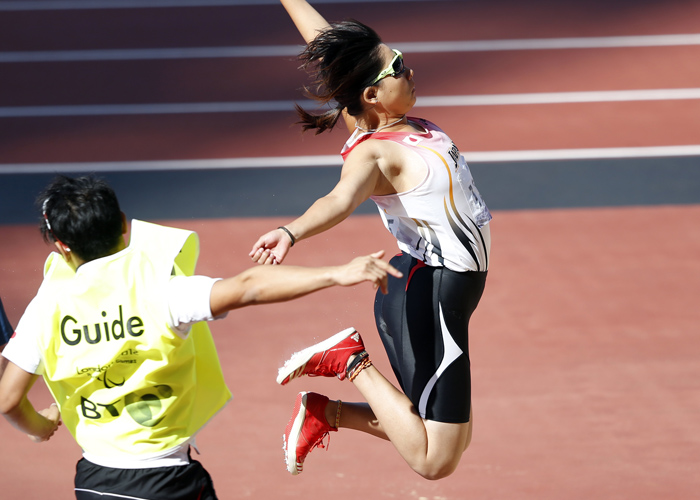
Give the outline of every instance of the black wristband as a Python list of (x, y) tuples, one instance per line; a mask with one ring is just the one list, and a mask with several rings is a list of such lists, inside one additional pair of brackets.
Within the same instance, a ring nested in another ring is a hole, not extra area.
[(287, 233), (291, 240), (291, 246), (294, 246), (296, 240), (294, 236), (286, 227), (282, 226), (281, 226), (277, 229), (280, 229)]

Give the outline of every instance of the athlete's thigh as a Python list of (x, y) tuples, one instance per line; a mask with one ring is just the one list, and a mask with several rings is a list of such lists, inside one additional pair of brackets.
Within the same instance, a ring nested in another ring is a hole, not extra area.
[(461, 456), (468, 446), (471, 439), (472, 429), (472, 421), (461, 423), (447, 423), (430, 420), (425, 420), (424, 422), (428, 437), (430, 458), (439, 462), (445, 462), (458, 461)]
[(414, 368), (411, 377), (413, 382), (410, 397), (422, 417), (434, 421), (457, 424), (469, 422), (471, 406), (471, 381), (468, 333), (469, 320), (481, 297), (486, 273), (456, 272), (443, 268), (424, 267), (416, 269), (407, 290), (406, 311), (408, 336), (415, 359), (410, 363)]
[(424, 389), (440, 364), (443, 350), (440, 337), (436, 329), (440, 327), (435, 313), (438, 303), (432, 280), (435, 269), (428, 267), (422, 262), (406, 254), (401, 254), (391, 259), (391, 263), (404, 274), (401, 279), (389, 279), (387, 296), (378, 294), (375, 303), (375, 316), (378, 330), (393, 369), (401, 388), (424, 418), (428, 416), (419, 408), (420, 399)]
[[(400, 254), (389, 260), (392, 265), (404, 274), (401, 278), (388, 277), (388, 290), (386, 295), (378, 290), (375, 297), (374, 311), (376, 326), (393, 370), (401, 389), (406, 393), (407, 389), (404, 383), (403, 370), (406, 362), (404, 345), (405, 307), (407, 282), (411, 274), (411, 264), (416, 260), (405, 254)], [(410, 378), (405, 380), (410, 382)]]

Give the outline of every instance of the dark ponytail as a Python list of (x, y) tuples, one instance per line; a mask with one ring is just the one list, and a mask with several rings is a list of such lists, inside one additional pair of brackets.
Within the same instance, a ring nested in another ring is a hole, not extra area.
[(343, 108), (339, 105), (335, 108), (329, 110), (319, 115), (311, 114), (295, 103), (295, 108), (300, 120), (297, 124), (301, 124), (304, 132), (308, 130), (316, 129), (316, 135), (333, 128), (341, 116)]
[(303, 87), (306, 95), (324, 105), (330, 104), (334, 101), (334, 107), (319, 115), (310, 114), (297, 105), (296, 109), (304, 131), (316, 129), (316, 134), (333, 129), (345, 108), (352, 117), (362, 113), (361, 95), (364, 89), (371, 85), (372, 81), (381, 70), (383, 63), (380, 50), (381, 39), (373, 29), (357, 21), (350, 20), (333, 24), (319, 33), (307, 46), (299, 57), (303, 61), (302, 68), (307, 70), (313, 66), (314, 81), (312, 85)]

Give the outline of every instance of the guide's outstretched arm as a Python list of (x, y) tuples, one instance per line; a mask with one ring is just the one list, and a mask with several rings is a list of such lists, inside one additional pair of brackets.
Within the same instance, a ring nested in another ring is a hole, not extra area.
[(346, 264), (338, 266), (318, 267), (284, 266), (257, 266), (249, 269), (234, 277), (218, 281), (213, 286), (210, 299), (211, 311), (214, 317), (218, 316), (230, 310), (251, 305), (288, 301), (328, 287), (337, 286), (350, 286), (365, 282), (372, 283), (375, 288), (380, 288), (383, 293), (387, 292), (387, 276), (401, 277), (402, 273), (388, 263), (382, 260), (385, 251), (380, 251), (370, 255), (358, 257)]

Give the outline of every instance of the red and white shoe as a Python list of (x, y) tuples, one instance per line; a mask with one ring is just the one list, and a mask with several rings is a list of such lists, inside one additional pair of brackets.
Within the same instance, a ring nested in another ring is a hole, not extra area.
[(325, 410), (329, 401), (328, 397), (312, 392), (302, 392), (297, 395), (293, 412), (289, 422), (286, 427), (283, 437), (283, 446), (287, 470), (293, 475), (297, 475), (302, 472), (305, 458), (315, 447), (326, 448), (322, 440), (332, 432), (338, 431), (329, 425), (325, 417)]
[(353, 328), (349, 328), (323, 341), (292, 355), (278, 371), (277, 384), (286, 385), (290, 380), (304, 375), (329, 377), (336, 376), (341, 380), (345, 379), (348, 358), (354, 354), (364, 351), (364, 346), (359, 333)]

